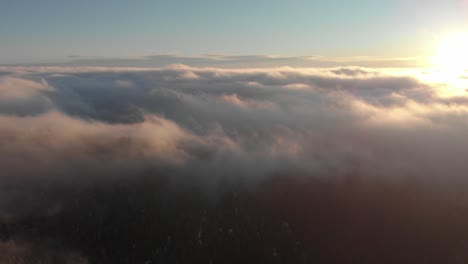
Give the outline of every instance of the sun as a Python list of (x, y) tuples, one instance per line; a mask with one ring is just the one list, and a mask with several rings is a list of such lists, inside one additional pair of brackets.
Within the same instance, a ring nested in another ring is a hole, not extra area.
[(468, 31), (463, 33), (459, 33), (453, 34), (447, 36), (443, 39), (438, 47), (434, 57), (433, 58), (433, 64), (438, 67), (444, 68), (450, 70), (455, 70), (455, 71), (468, 69)]

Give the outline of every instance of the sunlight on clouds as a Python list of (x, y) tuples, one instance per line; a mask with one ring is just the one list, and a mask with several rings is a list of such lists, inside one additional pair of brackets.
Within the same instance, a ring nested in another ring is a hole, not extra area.
[(455, 70), (447, 68), (435, 67), (429, 67), (425, 68), (398, 68), (380, 69), (387, 74), (393, 76), (408, 76), (429, 85), (430, 92), (437, 94), (438, 96), (445, 97), (464, 96), (468, 95), (467, 91), (468, 85), (468, 70)]

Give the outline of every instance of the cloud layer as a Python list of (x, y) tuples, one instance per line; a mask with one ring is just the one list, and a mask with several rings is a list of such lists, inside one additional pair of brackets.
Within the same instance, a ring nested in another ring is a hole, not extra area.
[[(435, 83), (429, 83), (415, 77), (398, 72), (360, 68), (308, 69), (281, 68), (265, 69), (224, 70), (212, 68), (192, 68), (182, 65), (176, 65), (166, 68), (149, 70), (99, 69), (36, 68), (16, 69), (0, 79), (1, 102), (0, 106), (3, 141), (2, 154), (20, 150), (28, 156), (37, 151), (47, 152), (49, 157), (57, 156), (79, 162), (87, 159), (96, 160), (92, 155), (102, 155), (97, 151), (88, 150), (101, 148), (103, 155), (120, 155), (129, 163), (146, 161), (176, 161), (186, 164), (194, 160), (205, 163), (218, 158), (247, 163), (251, 160), (261, 160), (265, 167), (275, 167), (277, 157), (284, 166), (297, 166), (303, 169), (321, 172), (335, 168), (343, 169), (358, 164), (363, 173), (376, 176), (386, 174), (420, 174), (436, 180), (443, 171), (444, 178), (462, 178), (465, 170), (464, 160), (466, 145), (463, 132), (466, 128), (467, 100), (463, 91), (455, 96), (444, 96), (446, 86)], [(8, 166), (13, 169), (25, 166)], [(34, 160), (26, 160), (34, 165)]]
[(463, 88), (428, 80), (432, 73), (424, 70), (374, 69), (356, 67), (336, 68), (279, 68), (245, 69), (196, 68), (179, 64), (157, 69), (128, 68), (22, 67), (2, 67), (0, 78), (0, 218), (4, 223), (13, 223), (34, 217), (62, 217), (73, 199), (64, 190), (77, 189), (75, 195), (82, 202), (90, 187), (106, 194), (108, 186), (148, 181), (171, 193), (193, 191), (214, 200), (238, 187), (261, 188), (275, 175), (306, 175), (315, 179), (339, 181), (350, 176), (372, 182), (416, 182), (447, 199), (447, 192), (462, 195), (468, 169), (468, 142), (465, 137), (468, 126), (468, 95)]

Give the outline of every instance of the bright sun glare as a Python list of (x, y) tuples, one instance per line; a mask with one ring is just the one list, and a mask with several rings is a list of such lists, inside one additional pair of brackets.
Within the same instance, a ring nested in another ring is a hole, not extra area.
[(468, 32), (463, 33), (458, 33), (447, 36), (443, 39), (439, 46), (433, 59), (433, 63), (438, 67), (441, 67), (450, 70), (463, 70), (468, 69)]
[(436, 83), (445, 85), (443, 89), (438, 90), (441, 96), (451, 96), (464, 95), (468, 86), (468, 79), (464, 78), (468, 73), (468, 32), (459, 32), (447, 35), (441, 40), (430, 60), (431, 69), (429, 74), (425, 74), (420, 77), (421, 79), (430, 83)]

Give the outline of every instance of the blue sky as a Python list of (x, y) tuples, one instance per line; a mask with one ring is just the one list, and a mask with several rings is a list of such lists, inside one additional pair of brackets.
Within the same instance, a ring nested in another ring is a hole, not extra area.
[(249, 54), (271, 54), (289, 56), (320, 55), (331, 57), (356, 56), (376, 56), (397, 57), (418, 56), (430, 53), (440, 34), (465, 27), (467, 10), (463, 0), (426, 1), (418, 0), (395, 0), (391, 1), (373, 0), (348, 1), (330, 0), (292, 0), (288, 1), (268, 0), (249, 1), (245, 0), (232, 1), (222, 0), (188, 1), (174, 0), (170, 1), (150, 0), (125, 1), (121, 0), (82, 0), (78, 1), (64, 0), (1, 0), (0, 17), (0, 64), (11, 63), (42, 62), (64, 59), (71, 55), (90, 56), (121, 57), (159, 53), (176, 53), (189, 55), (215, 53), (242, 55)]

